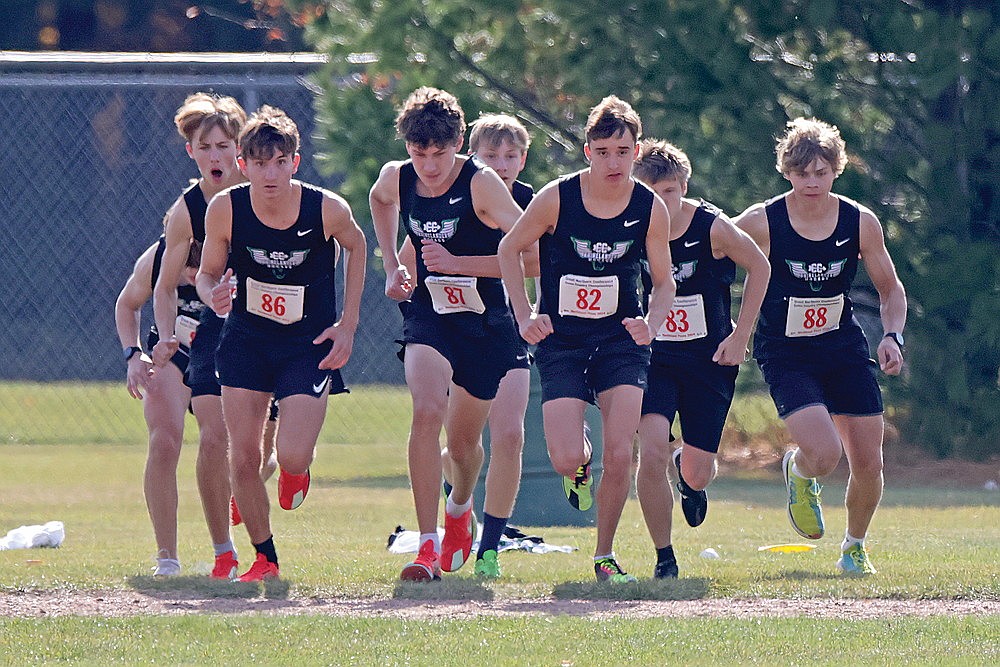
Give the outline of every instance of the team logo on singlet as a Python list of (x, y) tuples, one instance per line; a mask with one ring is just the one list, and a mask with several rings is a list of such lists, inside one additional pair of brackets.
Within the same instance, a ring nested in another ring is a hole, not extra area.
[(593, 242), (572, 237), (570, 238), (579, 257), (592, 262), (593, 269), (599, 271), (604, 269), (606, 264), (612, 263), (624, 256), (633, 242), (632, 240), (614, 242), (613, 244), (601, 241)]
[(416, 219), (411, 215), (409, 218), (409, 224), (411, 229), (416, 236), (438, 242), (443, 242), (448, 240), (453, 237), (457, 229), (459, 218), (453, 218), (440, 221), (420, 221)]
[(682, 262), (672, 267), (673, 276), (675, 283), (681, 283), (694, 276), (698, 259), (686, 262)]
[(819, 262), (807, 264), (803, 261), (785, 260), (793, 277), (808, 282), (812, 291), (820, 291), (824, 282), (838, 277), (847, 263), (847, 258), (826, 264)]
[(283, 279), (287, 271), (301, 265), (310, 251), (309, 249), (291, 251), (289, 254), (279, 250), (273, 251), (269, 251), (262, 249), (247, 247), (247, 250), (255, 262), (269, 268), (277, 279)]

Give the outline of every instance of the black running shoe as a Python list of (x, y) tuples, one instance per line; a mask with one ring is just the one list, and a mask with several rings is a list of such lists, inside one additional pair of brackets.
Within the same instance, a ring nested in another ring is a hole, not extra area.
[(678, 566), (675, 560), (671, 560), (667, 561), (662, 561), (657, 563), (654, 570), (654, 578), (659, 579), (674, 579), (678, 578)]
[(704, 490), (694, 490), (685, 482), (681, 474), (681, 466), (680, 462), (681, 448), (677, 448), (672, 455), (678, 474), (678, 482), (676, 486), (681, 498), (681, 507), (687, 523), (692, 527), (697, 527), (704, 522), (707, 512), (708, 504), (707, 495)]

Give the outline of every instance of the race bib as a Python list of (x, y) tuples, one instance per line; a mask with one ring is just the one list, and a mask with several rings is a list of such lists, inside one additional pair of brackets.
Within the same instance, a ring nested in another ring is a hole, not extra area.
[(256, 281), (248, 277), (246, 281), (247, 311), (264, 318), (283, 324), (292, 324), (302, 319), (304, 306), (305, 286), (289, 285), (279, 285)]
[(198, 321), (186, 315), (177, 315), (175, 322), (175, 336), (181, 345), (190, 348), (195, 336), (196, 330), (198, 325)]
[(684, 341), (696, 339), (707, 336), (707, 325), (702, 294), (676, 297), (665, 321), (658, 331), (655, 340), (670, 341)]
[(618, 276), (593, 277), (573, 275), (564, 275), (560, 278), (558, 315), (569, 315), (589, 319), (599, 319), (614, 314), (618, 309)]
[(425, 279), (425, 284), (430, 294), (435, 312), (439, 314), (447, 314), (459, 312), (473, 312), (481, 315), (486, 309), (477, 288), (477, 278), (461, 276), (430, 276)]
[(785, 336), (790, 337), (798, 337), (815, 336), (838, 329), (844, 306), (844, 299), (842, 294), (835, 297), (821, 298), (811, 298), (789, 297)]

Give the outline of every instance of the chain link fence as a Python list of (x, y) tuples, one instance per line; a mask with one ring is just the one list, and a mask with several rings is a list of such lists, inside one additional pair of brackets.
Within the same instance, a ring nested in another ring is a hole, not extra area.
[[(7, 167), (0, 183), (3, 204), (0, 215), (0, 313), (0, 433), (6, 442), (73, 441), (143, 442), (146, 438), (139, 407), (125, 397), (123, 364), (114, 324), (114, 302), (140, 253), (161, 234), (163, 213), (197, 171), (173, 125), (173, 115), (188, 94), (205, 90), (233, 96), (250, 112), (264, 103), (282, 108), (298, 123), (302, 137), (301, 179), (337, 191), (338, 178), (321, 176), (315, 165), (314, 92), (306, 78), (320, 66), (322, 57), (305, 54), (1, 54), (0, 59), (0, 140), (7, 149)], [(384, 297), (380, 264), (373, 259), (365, 290), (362, 322), (344, 379), (369, 401), (392, 397), (383, 408), (396, 412), (388, 418), (408, 420), (408, 402), (397, 400), (403, 377), (393, 341), (402, 326), (398, 309)], [(376, 246), (370, 221), (358, 220), (369, 235), (369, 248)], [(146, 306), (143, 331), (151, 322), (151, 308)]]

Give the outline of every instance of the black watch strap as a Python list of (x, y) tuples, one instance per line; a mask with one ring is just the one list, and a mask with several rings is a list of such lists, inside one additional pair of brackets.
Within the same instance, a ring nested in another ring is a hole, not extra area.
[(143, 350), (139, 347), (135, 346), (131, 346), (123, 349), (123, 355), (125, 363), (128, 363), (132, 357), (136, 354), (141, 354)]
[(894, 341), (901, 350), (903, 350), (905, 346), (903, 337), (900, 333), (896, 332), (886, 332), (884, 337), (893, 339)]

